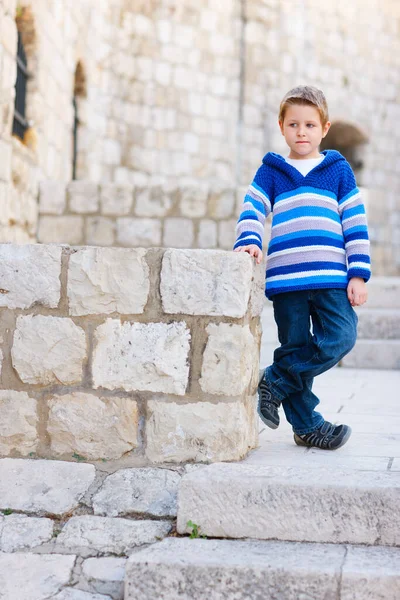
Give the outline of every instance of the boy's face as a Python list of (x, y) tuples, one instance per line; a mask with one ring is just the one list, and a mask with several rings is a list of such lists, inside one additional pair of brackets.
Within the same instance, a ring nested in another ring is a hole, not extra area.
[(289, 158), (298, 159), (319, 158), (319, 146), (323, 137), (325, 137), (330, 127), (330, 121), (322, 126), (320, 115), (318, 111), (314, 106), (306, 105), (290, 105), (287, 109), (285, 114), (284, 121), (279, 122), (280, 129), (290, 149)]

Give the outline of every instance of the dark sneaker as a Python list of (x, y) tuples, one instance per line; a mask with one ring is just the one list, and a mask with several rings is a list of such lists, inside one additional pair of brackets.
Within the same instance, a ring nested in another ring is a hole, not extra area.
[(261, 379), (258, 386), (258, 413), (262, 421), (269, 427), (273, 429), (278, 428), (280, 421), (278, 410), (280, 405), (280, 401), (273, 397), (269, 389), (263, 372)]
[(296, 444), (300, 446), (315, 447), (328, 450), (334, 450), (344, 445), (348, 440), (352, 431), (350, 427), (346, 425), (334, 425), (327, 421), (326, 420), (320, 428), (310, 433), (303, 435), (294, 434), (294, 440)]

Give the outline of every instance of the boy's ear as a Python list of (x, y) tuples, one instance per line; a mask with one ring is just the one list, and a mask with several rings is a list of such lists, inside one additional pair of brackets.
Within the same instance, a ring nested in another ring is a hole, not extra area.
[(284, 133), (283, 130), (283, 122), (279, 120), (278, 119), (279, 128), (280, 126), (280, 130), (283, 136)]
[(328, 121), (323, 128), (323, 133), (322, 137), (324, 138), (327, 134), (331, 126), (331, 122)]

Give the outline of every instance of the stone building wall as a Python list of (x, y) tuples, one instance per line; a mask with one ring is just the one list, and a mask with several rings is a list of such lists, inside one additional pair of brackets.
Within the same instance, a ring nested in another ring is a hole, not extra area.
[(263, 271), (248, 255), (212, 250), (178, 250), (111, 248), (84, 248), (42, 244), (26, 245), (3, 244), (0, 248), (0, 408), (0, 456), (37, 456), (70, 460), (131, 459), (140, 458), (152, 462), (209, 462), (240, 459), (257, 444), (257, 416), (254, 407), (257, 383), (260, 336), (259, 315), (263, 306)]

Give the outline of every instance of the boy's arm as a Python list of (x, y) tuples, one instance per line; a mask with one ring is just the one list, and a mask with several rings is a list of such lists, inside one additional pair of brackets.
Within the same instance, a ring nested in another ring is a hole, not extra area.
[(348, 264), (348, 279), (356, 278), (360, 278), (367, 282), (371, 276), (370, 259), (370, 247), (366, 215), (364, 205), (352, 171), (349, 164), (345, 163), (341, 179), (339, 185), (339, 212), (341, 220), (345, 244), (346, 255)]
[(253, 180), (248, 189), (243, 201), (242, 210), (236, 226), (236, 241), (234, 245), (234, 251), (243, 247), (255, 245), (262, 251), (265, 220), (271, 211), (271, 204), (268, 192), (268, 184), (267, 167), (263, 164), (258, 170)]

